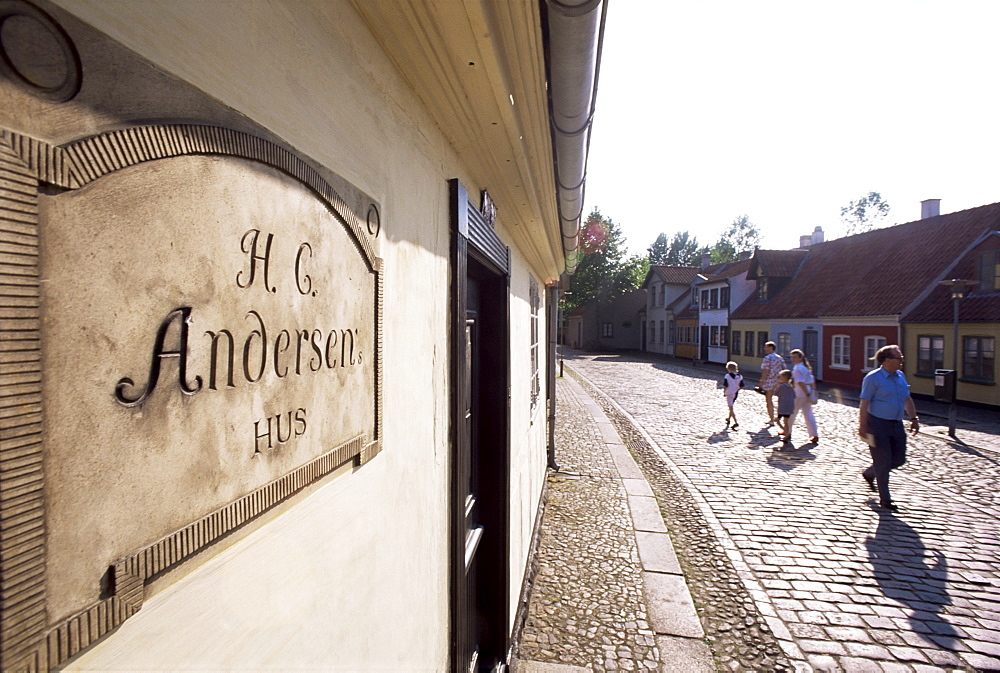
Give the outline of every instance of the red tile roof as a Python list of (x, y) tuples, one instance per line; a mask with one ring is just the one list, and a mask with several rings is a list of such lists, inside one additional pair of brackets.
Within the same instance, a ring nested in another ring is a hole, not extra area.
[(986, 232), (1000, 229), (1000, 204), (992, 204), (833, 240), (812, 246), (795, 277), (779, 292), (767, 302), (747, 301), (732, 314), (733, 319), (813, 318), (831, 316), (853, 317), (899, 315), (922, 294), (964, 252)]
[[(902, 318), (908, 322), (952, 322), (954, 315), (954, 301), (949, 288), (938, 285), (916, 306)], [(961, 322), (1000, 322), (1000, 292), (982, 292), (977, 283), (959, 304), (959, 318)], [(983, 244), (968, 252), (948, 274), (948, 278), (956, 278), (979, 281), (979, 252), (986, 249), (998, 249), (1000, 242), (1000, 231), (995, 231)]]
[(659, 265), (651, 266), (641, 287), (645, 288), (652, 279), (654, 275), (664, 282), (675, 284), (682, 284), (686, 285), (691, 283), (699, 272), (699, 267)]
[(754, 259), (750, 259), (724, 263), (710, 266), (703, 270), (698, 271), (703, 276), (707, 279), (703, 280), (697, 284), (716, 282), (744, 274), (749, 268)]
[(803, 261), (808, 253), (808, 249), (794, 249), (790, 250), (757, 250), (749, 270), (750, 277), (789, 278), (793, 277), (798, 271)]

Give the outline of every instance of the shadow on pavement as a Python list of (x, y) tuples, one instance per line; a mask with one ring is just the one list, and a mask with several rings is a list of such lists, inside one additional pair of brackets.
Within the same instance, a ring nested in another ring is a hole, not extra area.
[(774, 469), (779, 469), (785, 471), (789, 471), (803, 464), (807, 461), (815, 460), (816, 456), (810, 452), (813, 444), (804, 444), (799, 447), (790, 446), (789, 448), (775, 447), (767, 458), (767, 464)]
[(755, 449), (761, 449), (771, 447), (775, 445), (781, 445), (782, 441), (778, 436), (770, 434), (769, 427), (765, 425), (756, 431), (746, 431), (750, 438), (746, 448)]
[(987, 455), (959, 439), (948, 439), (947, 443), (949, 447), (959, 452), (975, 456), (995, 464), (1000, 463), (994, 456)]
[(716, 432), (709, 436), (707, 442), (710, 444), (715, 444), (727, 441), (729, 440), (729, 430), (724, 430)]
[(910, 609), (909, 621), (912, 630), (926, 640), (946, 649), (955, 649), (958, 635), (953, 626), (942, 619), (939, 612), (952, 601), (946, 592), (947, 560), (940, 551), (927, 549), (914, 529), (907, 523), (890, 512), (878, 510), (879, 522), (874, 535), (867, 538), (865, 543), (876, 581), (885, 596), (893, 599)]

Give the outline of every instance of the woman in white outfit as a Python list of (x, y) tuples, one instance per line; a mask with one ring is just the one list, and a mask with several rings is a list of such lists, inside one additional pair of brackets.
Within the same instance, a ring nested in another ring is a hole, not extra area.
[(799, 412), (803, 413), (810, 436), (810, 443), (818, 443), (818, 434), (816, 422), (812, 407), (812, 393), (815, 386), (815, 380), (811, 367), (802, 350), (796, 349), (791, 351), (791, 358), (793, 365), (793, 375), (795, 394), (794, 409), (787, 423), (787, 435), (786, 439), (790, 439), (793, 426)]

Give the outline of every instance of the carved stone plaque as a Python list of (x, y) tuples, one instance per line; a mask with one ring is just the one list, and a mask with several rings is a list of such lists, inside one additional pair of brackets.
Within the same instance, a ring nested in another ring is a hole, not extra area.
[(228, 129), (192, 126), (152, 126), (111, 133), (57, 148), (9, 131), (0, 131), (0, 201), (6, 206), (0, 225), (0, 279), (5, 287), (0, 332), (6, 380), (1, 507), (18, 515), (18, 547), (2, 542), (19, 561), (5, 565), (3, 581), (19, 588), (34, 581), (39, 600), (1, 605), (9, 637), (4, 664), (43, 668), (57, 664), (122, 622), (142, 605), (145, 583), (344, 463), (361, 464), (379, 452), (381, 431), (381, 261), (372, 247), (381, 227), (376, 203), (368, 206), (365, 223), (308, 164), (270, 142)]

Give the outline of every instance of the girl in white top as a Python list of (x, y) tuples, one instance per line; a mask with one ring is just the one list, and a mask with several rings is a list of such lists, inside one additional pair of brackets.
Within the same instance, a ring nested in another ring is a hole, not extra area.
[(812, 395), (815, 385), (815, 380), (811, 367), (802, 350), (796, 349), (791, 351), (791, 358), (793, 365), (792, 371), (795, 391), (795, 402), (794, 409), (787, 423), (786, 440), (790, 439), (793, 426), (799, 412), (801, 411), (806, 421), (807, 429), (810, 435), (810, 443), (818, 443), (818, 434), (816, 422), (812, 407)]
[(726, 364), (727, 373), (723, 379), (724, 396), (726, 397), (729, 412), (726, 421), (726, 429), (730, 428), (730, 421), (732, 421), (732, 429), (736, 429), (739, 425), (734, 412), (734, 403), (740, 389), (745, 386), (742, 375), (738, 373), (738, 367), (737, 363), (731, 361)]

